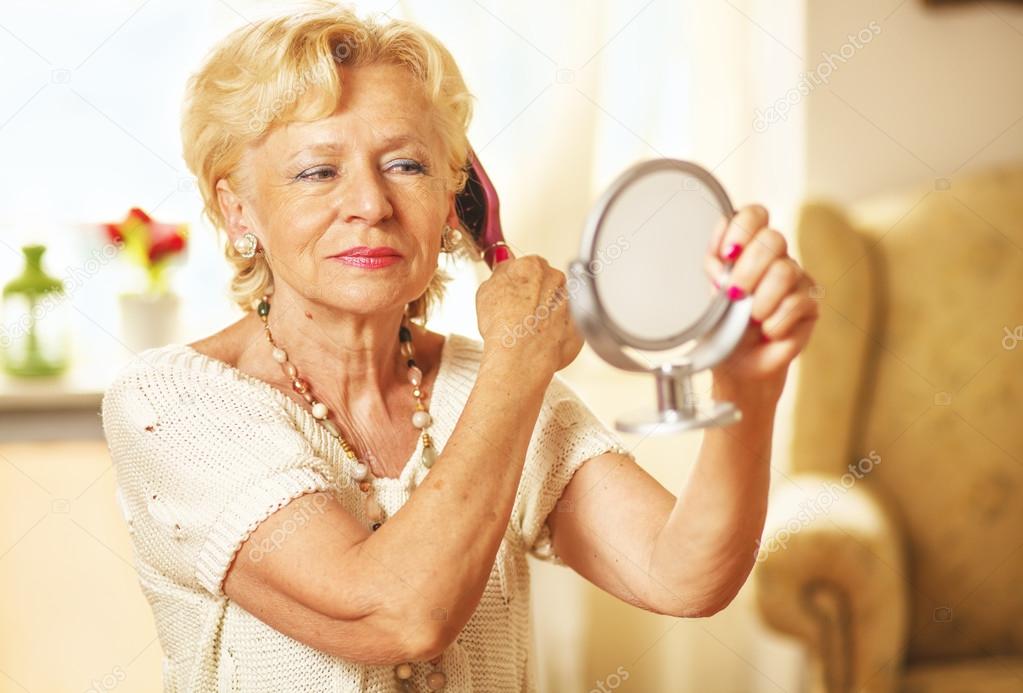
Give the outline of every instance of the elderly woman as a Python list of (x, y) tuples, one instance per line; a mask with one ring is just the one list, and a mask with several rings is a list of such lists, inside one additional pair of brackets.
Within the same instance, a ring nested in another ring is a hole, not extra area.
[[(343, 7), (327, 6), (249, 25), (226, 38), (190, 82), (183, 126), (184, 153), (235, 271), (231, 289), (246, 316), (203, 340), (148, 350), (120, 373), (104, 396), (102, 416), (117, 475), (118, 497), (134, 542), (136, 568), (163, 647), (165, 688), (172, 691), (533, 691), (527, 553), (574, 569), (600, 588), (644, 610), (677, 616), (707, 616), (729, 604), (753, 565), (765, 513), (773, 416), (791, 361), (805, 345), (817, 314), (809, 284), (760, 206), (744, 207), (717, 237), (711, 258), (737, 257), (730, 296), (752, 293), (754, 320), (741, 347), (714, 372), (714, 393), (739, 403), (746, 417), (728, 429), (708, 430), (694, 470), (678, 498), (655, 481), (556, 373), (574, 359), (582, 345), (563, 301), (550, 300), (565, 288), (565, 275), (534, 255), (505, 260), (480, 287), (476, 299), (480, 339), (425, 330), (426, 311), (442, 294), (439, 252), (472, 253), (459, 229), (454, 194), (465, 184), (471, 97), (449, 52), (430, 34), (407, 22), (365, 22)], [(546, 302), (552, 312), (529, 337), (502, 344), (506, 331)]]

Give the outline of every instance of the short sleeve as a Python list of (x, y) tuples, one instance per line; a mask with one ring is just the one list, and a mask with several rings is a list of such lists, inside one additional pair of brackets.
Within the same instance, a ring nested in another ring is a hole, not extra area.
[(516, 517), (523, 541), (529, 553), (538, 559), (557, 564), (564, 564), (553, 550), (548, 518), (577, 469), (588, 460), (607, 452), (617, 452), (631, 457), (619, 435), (599, 418), (559, 375), (555, 374), (547, 390), (527, 452), (519, 494), (516, 500)]
[(104, 431), (116, 473), (117, 499), (128, 525), (136, 555), (146, 566), (185, 588), (204, 590), (216, 597), (223, 597), (222, 584), (237, 551), (259, 523), (297, 496), (329, 488), (326, 462), (319, 458), (284, 408), (269, 394), (242, 380), (179, 365), (134, 363), (120, 372), (104, 395), (101, 410)]

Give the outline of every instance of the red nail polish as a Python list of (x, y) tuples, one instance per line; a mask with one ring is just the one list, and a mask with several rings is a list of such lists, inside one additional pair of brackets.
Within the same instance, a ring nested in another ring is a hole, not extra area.
[(761, 325), (763, 321), (751, 317), (750, 320), (754, 325), (759, 326)]
[(742, 299), (746, 295), (744, 290), (737, 286), (733, 285), (728, 288), (727, 295), (730, 301), (736, 301)]
[(766, 334), (762, 333), (761, 334), (760, 341), (761, 343), (770, 342), (771, 340)]
[(493, 250), (494, 265), (509, 259), (510, 257), (509, 253), (506, 247), (502, 246), (499, 246)]
[(741, 244), (735, 243), (729, 246), (725, 255), (725, 259), (730, 260), (734, 260), (738, 258), (742, 251), (743, 247)]

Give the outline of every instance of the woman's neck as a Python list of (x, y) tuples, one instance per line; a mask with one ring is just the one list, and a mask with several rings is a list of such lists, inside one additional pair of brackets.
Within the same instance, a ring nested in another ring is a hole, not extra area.
[[(295, 366), (299, 376), (309, 384), (317, 399), (325, 403), (331, 411), (362, 412), (374, 411), (390, 417), (394, 391), (407, 385), (407, 366), (400, 350), (399, 333), (403, 315), (401, 309), (389, 312), (380, 311), (372, 314), (341, 314), (322, 305), (308, 301), (292, 292), (277, 290), (270, 298), (271, 308), (267, 323), (278, 346), (286, 351), (289, 362)], [(272, 359), (270, 346), (263, 333), (262, 320), (254, 312), (250, 317), (258, 323), (259, 338), (252, 342), (249, 358), (260, 358), (280, 370)], [(414, 335), (420, 329), (415, 326), (410, 326)]]

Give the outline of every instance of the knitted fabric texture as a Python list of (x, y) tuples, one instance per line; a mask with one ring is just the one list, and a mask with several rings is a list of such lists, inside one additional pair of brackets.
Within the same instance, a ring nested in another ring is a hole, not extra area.
[[(390, 666), (352, 663), (302, 644), (265, 624), (230, 600), (221, 587), (236, 552), (261, 521), (299, 495), (329, 489), (348, 512), (369, 526), (358, 486), (345, 481), (354, 466), (339, 444), (307, 410), (274, 387), (181, 343), (145, 350), (118, 373), (102, 398), (102, 422), (116, 473), (116, 498), (129, 529), (140, 586), (152, 610), (162, 650), (164, 691), (175, 693), (388, 692), (401, 690)], [(563, 565), (552, 549), (547, 518), (576, 469), (588, 459), (610, 450), (627, 454), (618, 435), (606, 426), (556, 373), (548, 387), (528, 448), (509, 524), (478, 607), (442, 660), (450, 692), (535, 691), (528, 556)], [(455, 333), (446, 337), (430, 403), (431, 435), (442, 453), (475, 383), (482, 354), (482, 341)], [(398, 478), (374, 477), (374, 492), (389, 517), (395, 515), (428, 471), (419, 463), (422, 438)], [(423, 691), (430, 664), (416, 662), (412, 685)], [(480, 460), (480, 474), (486, 474), (486, 460)]]

